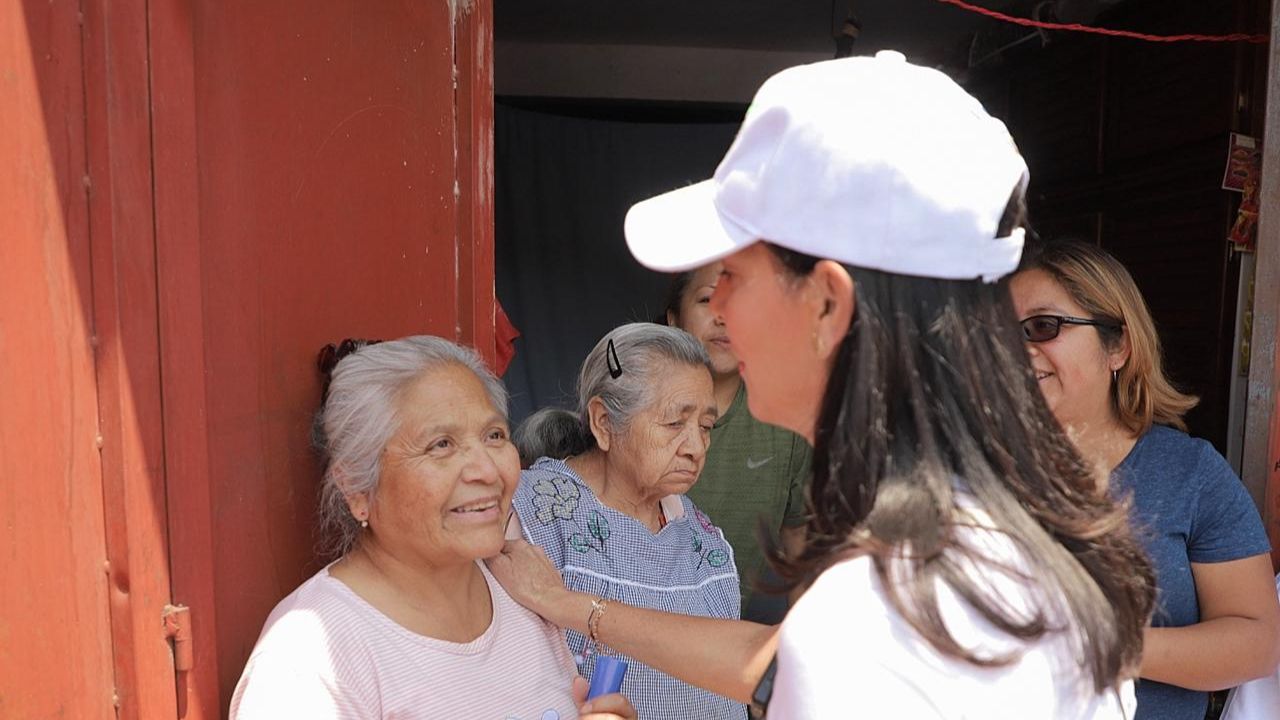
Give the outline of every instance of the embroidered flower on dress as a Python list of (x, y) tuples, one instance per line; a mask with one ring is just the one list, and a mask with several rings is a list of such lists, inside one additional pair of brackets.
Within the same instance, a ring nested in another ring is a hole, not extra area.
[(715, 527), (706, 515), (699, 510), (695, 510), (695, 516), (703, 529), (710, 533), (715, 533)]
[[(722, 549), (713, 549), (704, 556), (704, 559), (709, 566), (717, 568), (722, 567), (728, 562), (729, 557), (727, 552)], [(699, 567), (702, 565), (700, 561)]]
[(581, 533), (573, 533), (569, 539), (570, 546), (575, 550), (581, 553), (585, 553), (591, 550), (607, 555), (605, 543), (611, 535), (611, 530), (607, 518), (598, 511), (593, 510), (588, 521), (588, 529), (589, 537), (597, 541), (594, 545), (589, 538)]
[(538, 479), (534, 484), (534, 493), (533, 504), (537, 511), (536, 516), (539, 521), (545, 524), (551, 523), (554, 519), (571, 520), (579, 502), (580, 493), (575, 484), (569, 479), (557, 477), (552, 479), (544, 478)]
[[(697, 568), (701, 568), (704, 563), (716, 568), (722, 567), (727, 564), (729, 557), (726, 551), (718, 548), (705, 550), (702, 539), (695, 534), (693, 538), (693, 551), (699, 558)], [(716, 535), (716, 530), (707, 516), (699, 510), (695, 510), (695, 516), (702, 527), (709, 533)]]

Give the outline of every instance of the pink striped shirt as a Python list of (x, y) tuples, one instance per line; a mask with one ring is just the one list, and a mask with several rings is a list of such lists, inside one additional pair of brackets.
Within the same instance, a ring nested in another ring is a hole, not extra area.
[(279, 603), (270, 615), (235, 690), (230, 707), (230, 720), (259, 720), (284, 718), (363, 719), (382, 718), (401, 720), (470, 718), (500, 720), (567, 720), (578, 717), (570, 692), (576, 670), (562, 633), (513, 601), (480, 563), (493, 600), (493, 621), (483, 635), (468, 643), (454, 643), (422, 636), (396, 624), (323, 569)]

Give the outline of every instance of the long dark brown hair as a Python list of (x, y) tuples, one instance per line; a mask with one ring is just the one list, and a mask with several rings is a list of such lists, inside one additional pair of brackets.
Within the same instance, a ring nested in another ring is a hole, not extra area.
[[(1152, 610), (1154, 581), (1151, 565), (1128, 527), (1126, 506), (1111, 501), (1045, 405), (1031, 369), (1005, 281), (940, 280), (848, 267), (855, 283), (856, 315), (837, 355), (816, 425), (809, 534), (805, 551), (791, 559), (771, 553), (782, 578), (792, 586), (808, 582), (839, 559), (869, 555), (894, 609), (939, 652), (981, 666), (1002, 665), (1015, 658), (979, 655), (961, 645), (947, 629), (939, 612), (937, 581), (943, 581), (993, 625), (1012, 636), (1029, 641), (1062, 629), (1073, 635), (1099, 692), (1138, 672), (1144, 627)], [(956, 508), (959, 494), (966, 494), (989, 516), (991, 529), (1013, 542), (1027, 562), (1024, 570), (1002, 565), (964, 543), (957, 530), (974, 523)], [(1000, 575), (1037, 588), (1063, 611), (1019, 608), (1000, 595), (990, 578)], [(796, 278), (810, 274), (817, 262), (815, 258), (770, 246), (783, 267)]]

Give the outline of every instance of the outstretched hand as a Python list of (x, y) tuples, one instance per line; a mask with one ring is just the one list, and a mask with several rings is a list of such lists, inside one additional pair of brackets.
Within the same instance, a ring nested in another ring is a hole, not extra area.
[(576, 677), (573, 681), (573, 696), (579, 710), (581, 720), (637, 720), (638, 714), (627, 698), (620, 693), (607, 694), (593, 699), (589, 702), (585, 700), (589, 687), (588, 681), (581, 677)]
[(499, 554), (487, 559), (486, 563), (490, 571), (512, 598), (525, 607), (554, 623), (556, 619), (551, 615), (557, 607), (557, 600), (567, 593), (560, 572), (540, 548), (521, 540), (508, 540)]

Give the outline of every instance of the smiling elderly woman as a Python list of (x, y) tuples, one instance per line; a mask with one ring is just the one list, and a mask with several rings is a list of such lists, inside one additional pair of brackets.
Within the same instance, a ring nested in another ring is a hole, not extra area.
[[(514, 602), (478, 561), (499, 551), (519, 468), (517, 453), (508, 438), (505, 391), (474, 353), (440, 338), (420, 336), (363, 347), (346, 341), (331, 357), (333, 377), (316, 422), (317, 442), (326, 460), (321, 502), (321, 531), (340, 556), (281, 601), (270, 615), (232, 698), (230, 718), (443, 718), (478, 717), (562, 720), (579, 717), (573, 693), (585, 694), (560, 632)], [(615, 694), (595, 701), (595, 707), (633, 716), (625, 700)]]
[[(583, 363), (579, 380), (579, 414), (543, 410), (520, 427), (524, 453), (536, 456), (539, 448), (558, 447), (565, 459), (543, 457), (524, 472), (513, 503), (526, 539), (540, 546), (561, 571), (566, 586), (599, 597), (594, 615), (607, 611), (608, 601), (705, 617), (738, 619), (741, 602), (732, 551), (720, 531), (684, 495), (702, 471), (716, 410), (708, 357), (700, 342), (682, 330), (647, 323), (620, 326), (601, 339)], [(746, 718), (746, 706), (684, 683), (631, 659), (622, 689), (644, 718)], [(567, 639), (585, 674), (592, 672), (597, 648), (582, 634), (570, 630)]]

